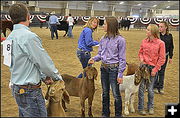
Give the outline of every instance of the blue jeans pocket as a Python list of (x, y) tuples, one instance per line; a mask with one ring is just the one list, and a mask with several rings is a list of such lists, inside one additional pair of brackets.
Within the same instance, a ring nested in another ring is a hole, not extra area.
[(19, 91), (15, 91), (14, 93), (16, 100), (19, 105), (23, 104), (27, 104), (27, 98), (28, 94), (25, 89), (25, 92), (21, 94), (20, 95)]

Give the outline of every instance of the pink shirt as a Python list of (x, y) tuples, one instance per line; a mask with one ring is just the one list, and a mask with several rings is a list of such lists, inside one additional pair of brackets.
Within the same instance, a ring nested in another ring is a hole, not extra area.
[(147, 38), (142, 41), (138, 55), (141, 60), (143, 60), (144, 63), (150, 65), (155, 66), (152, 70), (152, 71), (157, 72), (165, 62), (165, 46), (164, 42), (157, 38), (153, 39), (154, 40), (150, 40)]

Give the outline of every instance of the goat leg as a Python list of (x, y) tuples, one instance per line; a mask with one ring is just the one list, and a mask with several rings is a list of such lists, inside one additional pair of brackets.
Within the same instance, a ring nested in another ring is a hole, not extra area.
[(64, 38), (67, 34), (68, 30), (66, 30), (64, 35), (63, 36)]
[(135, 112), (134, 105), (134, 101), (135, 95), (134, 92), (131, 96), (130, 101), (130, 112), (133, 113)]
[(65, 101), (62, 99), (62, 106), (65, 112), (67, 112), (67, 109)]
[(125, 101), (125, 106), (124, 113), (125, 115), (129, 115), (129, 109), (128, 111), (129, 101)]
[(92, 110), (91, 111), (92, 105), (93, 97), (89, 97), (88, 100), (88, 108), (89, 106), (88, 113), (89, 117), (93, 117)]
[(127, 88), (125, 91), (125, 106), (124, 113), (125, 115), (129, 115), (129, 111), (128, 106), (129, 106), (130, 94), (131, 94), (129, 90)]
[(82, 112), (81, 117), (85, 117), (85, 99), (80, 98), (81, 108), (81, 114)]

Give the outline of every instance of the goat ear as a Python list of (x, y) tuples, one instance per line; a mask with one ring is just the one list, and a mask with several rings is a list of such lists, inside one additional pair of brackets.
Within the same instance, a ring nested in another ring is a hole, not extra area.
[(49, 98), (49, 93), (50, 87), (49, 85), (47, 91), (45, 95), (45, 99), (48, 100)]
[(67, 103), (69, 104), (70, 102), (69, 94), (68, 94), (67, 90), (64, 89), (63, 95), (62, 99)]
[(88, 68), (87, 66), (86, 69), (85, 67), (83, 72), (86, 72)]
[(96, 71), (95, 70), (94, 79), (97, 80), (97, 78), (98, 72)]

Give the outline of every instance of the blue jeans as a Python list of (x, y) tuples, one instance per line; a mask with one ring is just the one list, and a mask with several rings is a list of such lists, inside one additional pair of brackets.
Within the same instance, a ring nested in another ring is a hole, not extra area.
[(47, 28), (51, 28), (50, 27), (49, 21), (46, 21), (47, 25)]
[(72, 31), (72, 27), (74, 26), (69, 26), (68, 28), (68, 32), (67, 36), (70, 38), (73, 37)]
[(122, 114), (122, 99), (120, 94), (119, 85), (117, 81), (118, 69), (118, 67), (113, 67), (115, 68), (109, 67), (106, 68), (101, 66), (100, 71), (101, 69), (101, 77), (102, 91), (103, 89), (102, 96), (102, 116), (109, 117), (110, 117), (110, 94), (109, 96), (110, 90), (110, 86), (111, 84), (112, 91), (115, 101), (114, 100), (115, 110), (115, 115), (116, 117), (120, 117)]
[(43, 97), (41, 88), (33, 89), (29, 89), (23, 88), (25, 91), (25, 93), (20, 94), (19, 91), (21, 88), (19, 86), (15, 85), (13, 85), (12, 88), (12, 95), (13, 95), (15, 99), (17, 104), (18, 104), (19, 113), (19, 117), (47, 117), (47, 110), (46, 110), (44, 97)]
[(161, 66), (161, 70), (158, 71), (158, 75), (155, 80), (154, 87), (155, 88), (157, 88), (159, 90), (164, 88), (164, 81), (165, 71), (168, 59), (168, 56), (166, 56), (166, 60), (164, 64)]
[[(88, 66), (88, 62), (91, 57), (91, 53), (87, 51), (83, 51), (77, 50), (77, 56), (79, 59), (82, 65), (83, 69), (87, 67)], [(82, 73), (77, 77), (78, 78), (82, 78)]]
[(54, 32), (56, 36), (56, 39), (58, 39), (57, 26), (56, 24), (50, 24), (51, 29), (50, 27), (51, 35), (51, 39), (55, 38), (54, 37)]
[[(153, 91), (154, 86), (154, 82), (157, 75), (157, 74), (154, 76), (150, 76), (150, 83), (147, 83), (148, 97), (147, 109), (150, 110), (148, 109), (154, 108), (154, 89)], [(143, 78), (142, 80), (139, 87), (138, 96), (138, 110), (144, 110), (144, 93), (146, 85), (145, 81)]]

